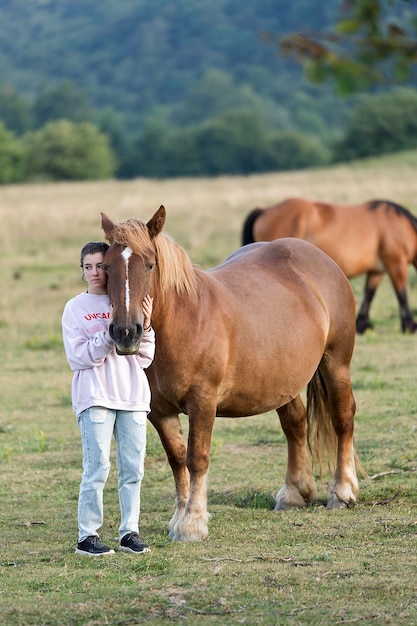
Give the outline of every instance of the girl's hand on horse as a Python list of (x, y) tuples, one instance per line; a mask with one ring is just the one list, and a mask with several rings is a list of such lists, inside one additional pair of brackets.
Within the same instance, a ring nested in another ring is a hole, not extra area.
[(151, 325), (151, 320), (153, 305), (153, 299), (148, 293), (144, 298), (143, 302), (144, 324), (143, 323), (144, 329), (144, 330), (148, 330)]

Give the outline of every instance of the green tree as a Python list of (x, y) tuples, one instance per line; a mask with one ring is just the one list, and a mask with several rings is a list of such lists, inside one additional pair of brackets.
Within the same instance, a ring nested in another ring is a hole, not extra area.
[(26, 136), (28, 165), (28, 174), (30, 178), (40, 178), (50, 180), (80, 180), (107, 179), (113, 175), (116, 167), (115, 159), (109, 144), (108, 138), (91, 123), (76, 124), (62, 119), (62, 121), (52, 122), (37, 131), (30, 133)]
[(87, 97), (83, 91), (78, 90), (70, 80), (64, 80), (51, 87), (47, 87), (40, 90), (33, 104), (32, 110), (34, 127), (39, 128), (50, 122), (65, 119), (74, 122), (81, 122), (92, 121), (93, 117), (93, 112), (88, 103)]
[(259, 172), (268, 169), (267, 163), (268, 143), (267, 133), (256, 115), (248, 111), (238, 110), (223, 115), (202, 127), (197, 134), (197, 153), (203, 169), (208, 175), (228, 174), (247, 174), (253, 172)]
[(324, 147), (316, 138), (293, 130), (277, 133), (271, 138), (270, 145), (270, 170), (284, 171), (302, 169), (313, 167), (322, 166), (330, 162), (330, 157), (329, 150)]
[(408, 149), (417, 148), (417, 91), (404, 88), (394, 92), (364, 97), (363, 102), (355, 108), (345, 136), (335, 150), (335, 160), (342, 160), (369, 156), (390, 153)]
[(11, 131), (7, 130), (2, 122), (0, 122), (0, 184), (6, 184), (20, 182), (25, 179), (25, 152), (21, 141)]
[(207, 174), (201, 161), (197, 143), (197, 132), (195, 128), (177, 129), (169, 133), (164, 147), (162, 169), (164, 176), (169, 177), (203, 176)]
[(29, 106), (26, 102), (14, 89), (7, 85), (3, 85), (0, 89), (0, 119), (8, 129), (20, 135), (24, 134), (29, 128), (30, 124), (30, 110)]
[(130, 168), (126, 168), (129, 177), (139, 176), (144, 177), (152, 177), (165, 176), (165, 157), (168, 146), (168, 136), (169, 132), (165, 126), (157, 123), (149, 123), (140, 135), (134, 141), (130, 151)]
[(206, 174), (199, 160), (197, 145), (197, 132), (194, 128), (178, 129), (171, 129), (163, 124), (150, 123), (136, 140), (131, 154), (132, 176), (166, 177), (178, 177), (202, 175)]
[(208, 119), (214, 119), (231, 111), (240, 110), (250, 110), (260, 115), (265, 113), (266, 104), (249, 83), (239, 84), (234, 80), (233, 76), (223, 70), (209, 68), (189, 92), (180, 105), (175, 106), (175, 112), (172, 117), (173, 122), (183, 126), (202, 123)]

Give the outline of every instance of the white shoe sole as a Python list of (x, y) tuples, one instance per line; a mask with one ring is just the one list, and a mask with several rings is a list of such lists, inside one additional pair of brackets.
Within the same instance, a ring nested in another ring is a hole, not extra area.
[(86, 556), (94, 557), (98, 557), (110, 555), (114, 555), (115, 551), (112, 549), (107, 552), (97, 553), (93, 553), (86, 551), (81, 550), (77, 548), (76, 547), (75, 553), (79, 555)]
[(130, 548), (124, 546), (120, 546), (118, 551), (122, 551), (127, 553), (136, 554), (138, 555), (151, 552), (151, 549), (148, 547), (145, 548), (141, 551), (136, 551)]

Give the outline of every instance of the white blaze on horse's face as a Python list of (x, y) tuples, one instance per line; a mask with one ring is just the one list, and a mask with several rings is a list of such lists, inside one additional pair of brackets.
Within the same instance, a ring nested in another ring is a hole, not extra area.
[(133, 253), (132, 249), (130, 247), (126, 247), (122, 252), (121, 256), (124, 259), (126, 271), (125, 284), (125, 293), (126, 313), (126, 317), (128, 317), (130, 305), (130, 296), (129, 273), (129, 260)]

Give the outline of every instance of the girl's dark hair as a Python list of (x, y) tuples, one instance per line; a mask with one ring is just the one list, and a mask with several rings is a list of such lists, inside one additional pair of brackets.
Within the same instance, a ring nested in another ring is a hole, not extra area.
[(85, 244), (81, 250), (80, 259), (80, 267), (83, 267), (83, 261), (85, 256), (89, 254), (101, 253), (105, 254), (105, 252), (109, 249), (109, 245), (104, 242), (90, 242)]

